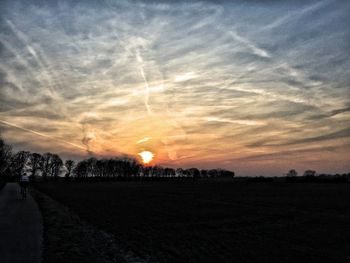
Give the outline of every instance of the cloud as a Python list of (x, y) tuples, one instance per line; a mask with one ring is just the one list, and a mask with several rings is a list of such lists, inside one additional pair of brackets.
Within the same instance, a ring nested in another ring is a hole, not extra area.
[[(51, 136), (34, 130), (19, 126), (19, 125), (3, 120), (0, 120), (0, 123), (7, 126), (22, 130), (26, 132), (28, 132), (38, 136), (47, 138), (51, 140), (52, 141), (66, 144), (70, 146), (72, 146), (79, 149), (83, 149), (84, 148), (76, 144), (57, 138)], [(27, 144), (29, 143), (27, 142), (26, 142)]]
[(267, 51), (264, 50), (260, 48), (250, 40), (239, 35), (235, 32), (233, 31), (229, 31), (229, 33), (232, 37), (235, 40), (241, 43), (246, 47), (250, 49), (253, 53), (263, 58), (270, 58), (270, 56)]
[[(13, 133), (6, 129), (7, 140), (21, 146), (22, 133), (38, 138), (24, 144), (31, 150), (41, 149), (67, 153), (72, 149), (84, 149), (97, 155), (110, 156), (121, 153), (136, 155), (142, 146), (156, 152), (159, 164), (215, 166), (238, 167), (229, 160), (263, 153), (277, 158), (277, 151), (284, 152), (291, 147), (305, 147), (310, 144), (318, 144), (318, 152), (336, 139), (349, 140), (346, 129), (350, 126), (349, 105), (350, 35), (348, 31), (350, 5), (345, 1), (233, 1), (148, 1), (133, 1), (66, 1), (58, 3), (31, 1), (24, 3), (2, 0), (0, 12), (0, 119), (50, 137), (44, 137), (13, 126)], [(53, 146), (46, 141), (52, 138), (62, 138), (78, 147), (63, 142)], [(249, 157), (243, 171), (260, 171), (263, 167), (249, 168)], [(331, 155), (326, 150), (320, 159), (320, 164)], [(337, 144), (338, 151), (347, 147)], [(73, 155), (85, 155), (81, 150)]]
[(346, 138), (350, 137), (350, 127), (347, 127), (347, 128), (337, 131), (333, 132), (323, 135), (306, 138), (299, 139), (297, 140), (291, 141), (285, 144), (285, 145), (300, 144), (312, 143), (316, 142), (325, 141), (329, 140)]
[(315, 148), (311, 148), (296, 150), (292, 150), (280, 151), (272, 153), (262, 154), (252, 155), (247, 157), (241, 158), (238, 160), (243, 160), (248, 161), (246, 160), (255, 161), (261, 161), (274, 160), (278, 157), (285, 159), (290, 158), (296, 158), (298, 159), (301, 154), (317, 153), (321, 152), (330, 151), (337, 149), (337, 147), (331, 146), (329, 147)]
[(146, 142), (152, 139), (151, 137), (145, 137), (141, 139), (136, 142), (138, 144)]

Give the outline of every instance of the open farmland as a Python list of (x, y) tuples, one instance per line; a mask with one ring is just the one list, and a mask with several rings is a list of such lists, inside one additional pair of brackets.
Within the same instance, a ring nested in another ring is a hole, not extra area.
[(58, 182), (36, 183), (36, 188), (66, 205), (87, 221), (101, 229), (113, 234), (142, 256), (150, 256), (152, 262), (350, 262), (350, 184), (299, 184), (277, 183), (252, 183), (232, 181), (200, 181), (195, 183), (187, 181), (169, 182)]

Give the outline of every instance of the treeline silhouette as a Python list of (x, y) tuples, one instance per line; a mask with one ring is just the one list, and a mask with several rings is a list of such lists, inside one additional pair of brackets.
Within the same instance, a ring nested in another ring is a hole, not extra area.
[(317, 172), (313, 170), (306, 170), (302, 176), (298, 176), (298, 173), (293, 169), (286, 174), (286, 182), (293, 183), (311, 182), (318, 183), (348, 183), (350, 178), (350, 173), (338, 174), (317, 174)]
[[(195, 168), (184, 169), (180, 168), (175, 169), (173, 168), (157, 166), (145, 166), (140, 163), (134, 158), (126, 157), (103, 158), (99, 159), (91, 157), (78, 162), (71, 160), (63, 161), (59, 155), (51, 153), (38, 154), (27, 151), (19, 151), (14, 153), (11, 146), (5, 143), (0, 134), (0, 181), (9, 181), (18, 180), (21, 175), (25, 172), (34, 180), (39, 176), (44, 180), (51, 180), (56, 181), (63, 177), (68, 181), (72, 180), (77, 181), (101, 181), (118, 180), (122, 181), (135, 180), (155, 181), (159, 180), (188, 179), (196, 180), (200, 178), (233, 178), (236, 174), (231, 171), (223, 169), (211, 169), (207, 170)], [(286, 183), (305, 183), (309, 182), (322, 183), (346, 183), (350, 181), (350, 173), (345, 174), (318, 174), (313, 170), (306, 170), (300, 177), (295, 169), (290, 169), (284, 176)], [(246, 178), (247, 182), (268, 182), (280, 181), (282, 177), (270, 177), (259, 176)]]
[(195, 168), (184, 169), (180, 168), (175, 169), (166, 167), (156, 166), (145, 166), (140, 163), (134, 158), (126, 157), (103, 158), (99, 159), (91, 157), (78, 162), (71, 160), (63, 161), (59, 155), (51, 153), (46, 153), (42, 154), (25, 151), (12, 152), (12, 147), (4, 142), (0, 136), (0, 178), (7, 180), (16, 180), (25, 172), (34, 180), (38, 175), (44, 180), (59, 180), (60, 177), (64, 177), (67, 181), (71, 180), (84, 181), (126, 180), (164, 180), (172, 178), (189, 178), (193, 180), (200, 178), (233, 178), (235, 174), (231, 171), (223, 169), (213, 169), (207, 170)]
[(350, 180), (350, 173), (338, 174), (317, 174), (317, 172), (313, 170), (306, 170), (303, 174), (298, 176), (297, 170), (293, 169), (286, 173), (283, 177), (269, 177), (259, 176), (247, 178), (247, 182), (263, 182), (268, 183), (277, 181), (279, 182), (283, 180), (288, 183), (348, 183)]

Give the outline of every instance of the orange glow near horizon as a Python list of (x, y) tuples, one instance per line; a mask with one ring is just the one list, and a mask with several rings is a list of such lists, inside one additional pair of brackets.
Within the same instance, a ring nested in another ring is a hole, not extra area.
[(145, 164), (149, 164), (153, 159), (154, 158), (154, 154), (152, 152), (148, 151), (143, 151), (137, 154), (141, 157), (143, 163)]
[[(225, 169), (234, 171), (238, 176), (280, 176), (295, 168), (301, 176), (305, 170), (314, 170), (321, 174), (347, 174), (350, 170), (350, 121), (349, 78), (350, 64), (344, 55), (349, 53), (348, 15), (349, 1), (280, 1), (266, 9), (261, 1), (236, 1), (244, 3), (232, 7), (231, 1), (195, 1), (191, 4), (185, 4), (180, 1), (151, 1), (107, 1), (103, 4), (92, 4), (87, 1), (66, 1), (61, 5), (37, 5), (34, 0), (22, 1), (0, 0), (1, 33), (0, 57), (0, 136), (14, 151), (28, 151), (42, 154), (48, 152), (59, 154), (63, 160), (71, 159), (77, 162), (89, 158), (132, 158), (145, 167), (156, 166), (174, 168)], [(306, 42), (290, 43), (297, 35)], [(66, 12), (68, 21), (62, 21)], [(284, 32), (282, 37), (275, 32)], [(307, 28), (299, 27), (302, 22)]]

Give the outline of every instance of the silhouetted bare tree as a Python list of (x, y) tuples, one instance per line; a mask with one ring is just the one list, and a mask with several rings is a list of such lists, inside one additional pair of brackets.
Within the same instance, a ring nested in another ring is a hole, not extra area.
[(31, 175), (33, 177), (35, 176), (37, 171), (41, 169), (42, 165), (42, 161), (43, 161), (42, 155), (38, 153), (31, 153), (29, 157), (31, 165), (32, 172)]
[(289, 171), (288, 170), (287, 177), (296, 177), (298, 173), (297, 174), (296, 170), (292, 169)]
[(65, 162), (65, 166), (67, 169), (67, 171), (65, 175), (66, 178), (69, 178), (71, 175), (72, 174), (75, 163), (73, 160), (66, 160)]
[(27, 162), (30, 155), (30, 152), (26, 151), (19, 151), (14, 155), (12, 156), (11, 163), (11, 169), (14, 176), (18, 178), (20, 177)]
[(195, 181), (198, 177), (199, 179), (200, 173), (200, 171), (196, 168), (190, 168), (186, 170), (186, 172), (187, 176), (193, 178)]
[(87, 169), (87, 177), (92, 177), (96, 176), (96, 167), (97, 159), (93, 157), (91, 157), (86, 160), (84, 161), (86, 161)]
[(165, 168), (164, 171), (164, 176), (167, 177), (174, 177), (175, 175), (175, 169), (171, 168)]
[(201, 171), (200, 169), (200, 174), (202, 178), (208, 177), (208, 173), (207, 170), (202, 169)]
[(83, 161), (78, 162), (74, 169), (73, 170), (75, 177), (80, 178), (86, 177), (87, 173), (87, 163), (84, 159)]
[(12, 147), (11, 146), (6, 144), (2, 138), (0, 136), (0, 176), (8, 176), (8, 174), (5, 174), (9, 172), (9, 166), (11, 162), (12, 151)]
[(216, 169), (210, 169), (212, 170), (208, 170), (207, 173), (209, 177), (214, 177), (212, 178), (218, 177), (218, 170)]
[(176, 177), (180, 177), (184, 176), (184, 170), (181, 168), (177, 168), (176, 171), (175, 177), (176, 175)]
[(314, 177), (316, 175), (316, 171), (312, 170), (307, 170), (304, 172), (304, 176), (309, 177)]
[(44, 153), (42, 157), (41, 165), (42, 175), (43, 179), (46, 180), (47, 176), (50, 175), (50, 166), (52, 155), (51, 153)]
[(57, 178), (60, 173), (60, 169), (62, 168), (63, 164), (63, 162), (61, 158), (56, 154), (52, 154), (51, 158), (50, 167), (50, 174), (56, 181), (57, 179)]

